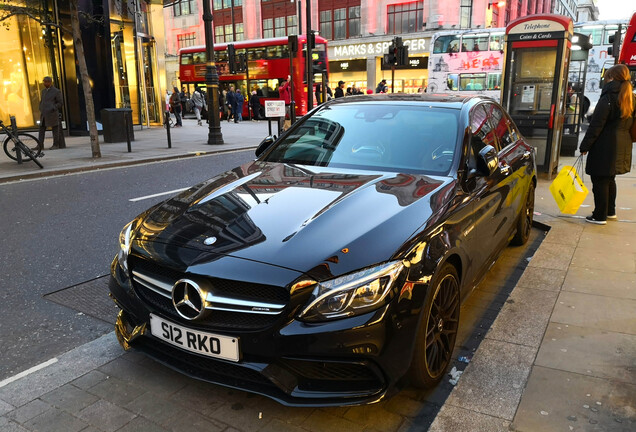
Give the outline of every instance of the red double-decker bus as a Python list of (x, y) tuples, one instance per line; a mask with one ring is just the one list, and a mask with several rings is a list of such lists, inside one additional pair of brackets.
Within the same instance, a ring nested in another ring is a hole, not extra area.
[[(247, 61), (247, 71), (234, 74), (230, 73), (228, 58), (227, 43), (214, 44), (215, 62), (220, 81), (219, 86), (221, 90), (228, 90), (231, 85), (240, 90), (247, 102), (253, 90), (257, 91), (263, 105), (264, 99), (278, 99), (278, 84), (280, 79), (286, 79), (290, 70), (289, 64), (290, 56), (287, 37), (273, 38), (233, 42), (236, 56), (246, 55)], [(206, 58), (206, 50), (204, 45), (179, 49), (179, 76), (182, 86), (187, 86), (191, 93), (195, 84), (205, 88)], [(298, 35), (298, 51), (293, 53), (293, 72), (292, 76), (294, 87), (293, 97), (296, 105), (296, 115), (303, 115), (307, 113), (307, 88), (305, 80), (306, 60), (306, 35)], [(315, 73), (327, 72), (327, 40), (316, 35), (316, 44), (312, 51), (312, 62)], [(244, 103), (243, 116), (247, 116), (249, 103)]]
[(625, 33), (619, 55), (618, 63), (625, 64), (630, 70), (632, 78), (632, 83), (636, 83), (636, 13), (634, 13), (630, 20), (629, 24)]

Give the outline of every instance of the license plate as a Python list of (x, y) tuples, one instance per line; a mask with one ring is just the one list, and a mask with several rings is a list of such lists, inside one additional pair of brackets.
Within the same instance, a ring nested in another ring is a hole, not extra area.
[(150, 313), (150, 324), (151, 334), (161, 340), (188, 351), (209, 357), (220, 358), (237, 362), (239, 359), (239, 343), (237, 337), (231, 337), (203, 332), (188, 328), (163, 319)]

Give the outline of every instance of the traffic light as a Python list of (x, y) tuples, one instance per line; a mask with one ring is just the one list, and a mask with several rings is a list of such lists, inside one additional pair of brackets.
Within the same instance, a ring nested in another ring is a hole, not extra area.
[(230, 72), (230, 73), (235, 74), (236, 72), (236, 54), (234, 44), (229, 44), (227, 45), (228, 57), (228, 64)]
[(307, 38), (307, 43), (309, 47), (309, 48), (313, 49), (316, 47), (315, 38), (315, 32), (312, 30), (308, 33)]
[(237, 58), (235, 69), (238, 72), (245, 72), (247, 69), (247, 58), (245, 53), (241, 53), (236, 56)]
[(383, 63), (388, 66), (394, 66), (397, 64), (398, 56), (398, 48), (395, 44), (395, 39), (391, 45), (390, 45), (388, 49), (388, 53), (383, 55)]
[(608, 47), (607, 51), (610, 56), (618, 57), (620, 53), (621, 35), (621, 34), (620, 30), (617, 30), (614, 34), (609, 36), (608, 40), (611, 45), (612, 43), (612, 46)]
[(288, 37), (288, 45), (290, 53), (292, 53), (292, 57), (298, 50), (298, 36), (296, 35), (291, 35), (289, 36)]
[(406, 66), (408, 63), (408, 46), (400, 46), (402, 47), (398, 47), (397, 58), (397, 64), (400, 66)]

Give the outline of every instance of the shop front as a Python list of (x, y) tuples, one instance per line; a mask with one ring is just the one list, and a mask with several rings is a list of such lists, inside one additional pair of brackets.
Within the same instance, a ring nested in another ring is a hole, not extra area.
[[(329, 60), (329, 83), (333, 90), (339, 81), (345, 81), (345, 88), (355, 86), (364, 92), (368, 89), (375, 90), (377, 85), (382, 79), (386, 79), (390, 90), (392, 86), (391, 77), (391, 69), (382, 66), (382, 59), (392, 42), (393, 37), (389, 34), (380, 38), (365, 38), (354, 44), (345, 44), (332, 41), (328, 49)], [(403, 38), (405, 45), (409, 47), (409, 61), (407, 66), (396, 68), (394, 92), (415, 93), (426, 87), (428, 80), (428, 52), (430, 45), (430, 37), (423, 35), (419, 37)]]
[[(157, 59), (163, 57), (163, 45), (156, 43), (150, 32), (163, 34), (162, 3), (143, 3), (134, 10), (130, 5), (122, 7), (120, 0), (111, 0), (106, 3), (111, 11), (106, 20), (97, 22), (89, 21), (84, 17), (96, 16), (95, 4), (80, 3), (80, 16), (83, 42), (93, 95), (96, 116), (99, 123), (101, 108), (133, 108), (133, 123), (138, 124), (158, 124), (161, 120), (161, 83), (157, 82), (163, 66)], [(0, 78), (3, 84), (0, 94), (0, 120), (8, 124), (10, 116), (15, 116), (18, 127), (22, 129), (37, 129), (40, 116), (39, 107), (42, 79), (46, 76), (52, 76), (54, 85), (62, 91), (64, 102), (62, 113), (62, 126), (66, 134), (86, 134), (88, 129), (83, 92), (77, 69), (72, 33), (63, 29), (71, 29), (68, 0), (46, 0), (41, 3), (42, 9), (37, 12), (29, 11), (31, 15), (46, 14), (53, 18), (50, 25), (43, 25), (26, 14), (17, 14), (5, 20), (6, 29), (0, 41), (0, 48), (4, 54), (0, 60)], [(23, 4), (17, 1), (9, 3), (19, 7)]]

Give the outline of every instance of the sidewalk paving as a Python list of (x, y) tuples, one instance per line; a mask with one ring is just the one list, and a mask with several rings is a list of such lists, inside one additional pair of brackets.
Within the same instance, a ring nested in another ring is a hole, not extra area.
[[(591, 213), (593, 198), (591, 191), (577, 216), (561, 215), (548, 189), (551, 181), (540, 177), (536, 193), (535, 220), (551, 228), (432, 425), (429, 431), (636, 431), (636, 166), (631, 173), (618, 178), (617, 220), (602, 226), (586, 223), (583, 217)], [(263, 413), (254, 412), (252, 395), (243, 395), (230, 407), (206, 393), (204, 387), (190, 386), (186, 392), (173, 374), (130, 352), (123, 358), (112, 333), (59, 357), (55, 364), (10, 383), (0, 383), (0, 430), (14, 431), (37, 430), (103, 430), (122, 431), (165, 430), (130, 413), (151, 409), (154, 400), (148, 400), (143, 392), (161, 385), (173, 388), (168, 400), (156, 406), (170, 406), (172, 400), (201, 396), (191, 400), (205, 412), (215, 412), (228, 423), (210, 423), (210, 418), (190, 412), (157, 412), (157, 421), (168, 429), (201, 430), (316, 430), (372, 430), (403, 431), (426, 430), (417, 424), (417, 413), (410, 412), (421, 407), (405, 403), (412, 400), (402, 395), (387, 403), (343, 412), (341, 416), (322, 413), (320, 425), (313, 421), (316, 412), (305, 409), (284, 410), (275, 403), (259, 397), (258, 404), (281, 416), (270, 421), (259, 421)], [(173, 149), (167, 149), (164, 128), (136, 130), (132, 153), (126, 153), (126, 143), (102, 144), (102, 161), (92, 161), (87, 137), (67, 138), (67, 149), (46, 152), (43, 171), (29, 161), (21, 166), (2, 155), (0, 159), (0, 183), (24, 178), (216, 152), (254, 148), (267, 133), (267, 123), (221, 124), (225, 146), (207, 146), (207, 129), (185, 120), (184, 127), (173, 131)], [(97, 363), (78, 363), (83, 354), (102, 350)], [(140, 378), (142, 389), (133, 387), (122, 373)], [(384, 407), (400, 408), (396, 410), (414, 421), (403, 420)], [(562, 158), (560, 165), (571, 165), (575, 158)], [(181, 424), (170, 424), (171, 415), (180, 418)], [(362, 427), (353, 415), (366, 417)]]

